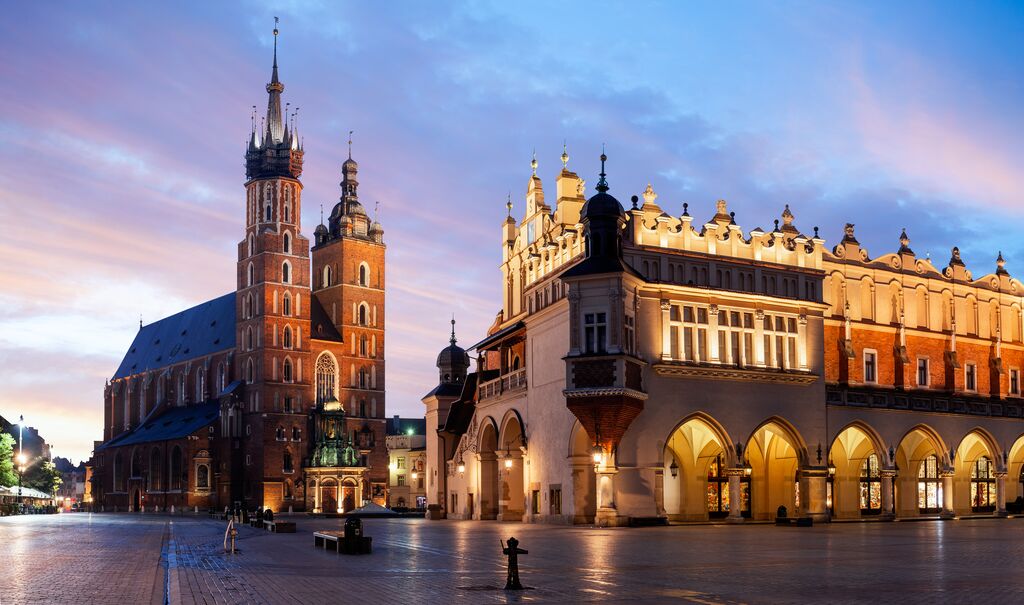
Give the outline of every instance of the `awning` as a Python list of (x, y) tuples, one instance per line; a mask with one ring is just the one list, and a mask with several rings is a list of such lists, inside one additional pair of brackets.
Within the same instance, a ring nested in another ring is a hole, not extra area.
[(485, 338), (468, 349), (473, 350), (482, 351), (499, 342), (508, 336), (524, 328), (525, 324), (522, 320), (514, 324), (503, 329)]

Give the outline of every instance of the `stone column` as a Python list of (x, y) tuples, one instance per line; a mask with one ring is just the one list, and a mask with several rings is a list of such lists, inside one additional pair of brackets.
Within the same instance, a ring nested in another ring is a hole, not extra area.
[(611, 527), (619, 525), (620, 521), (614, 499), (615, 486), (613, 481), (618, 469), (613, 466), (603, 466), (596, 471), (596, 492), (597, 508), (595, 524), (601, 527)]
[(891, 519), (895, 518), (895, 510), (893, 498), (894, 494), (894, 482), (896, 473), (895, 469), (884, 469), (880, 471), (881, 477), (881, 503), (882, 511), (879, 518), (887, 519)]
[(801, 507), (805, 515), (810, 517), (816, 522), (825, 522), (829, 521), (827, 506), (827, 468), (821, 467), (809, 467), (800, 470), (801, 486), (807, 488), (801, 494)]
[(741, 479), (744, 473), (744, 468), (731, 468), (727, 470), (727, 475), (729, 479), (729, 500), (730, 508), (727, 522), (732, 523), (743, 523), (742, 510)]
[(1005, 481), (1007, 474), (1006, 472), (996, 472), (996, 507), (994, 515), (998, 517), (1007, 517), (1006, 504), (1006, 496)]
[[(670, 312), (671, 306), (669, 300), (665, 299), (660, 301), (661, 319), (662, 343), (662, 350), (660, 358), (663, 362), (671, 359), (671, 347)], [(684, 334), (680, 333), (678, 337), (682, 338)]]
[(951, 519), (955, 517), (953, 498), (953, 484), (954, 474), (952, 470), (941, 472), (941, 476), (943, 483), (943, 505), (940, 517), (944, 519)]

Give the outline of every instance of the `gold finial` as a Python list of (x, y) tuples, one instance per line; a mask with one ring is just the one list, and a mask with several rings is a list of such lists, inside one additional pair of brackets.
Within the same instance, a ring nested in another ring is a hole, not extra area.
[(567, 148), (565, 140), (563, 140), (563, 152), (561, 156), (561, 160), (563, 164), (563, 170), (567, 170), (567, 163), (569, 159), (567, 152)]
[(510, 190), (507, 197), (507, 201), (506, 205), (508, 213), (508, 217), (511, 217), (511, 213), (513, 205), (512, 202), (511, 198), (511, 194)]
[(537, 171), (537, 165), (538, 165), (536, 157), (536, 150), (534, 147), (531, 163), (530, 163), (532, 170), (532, 175), (536, 177)]

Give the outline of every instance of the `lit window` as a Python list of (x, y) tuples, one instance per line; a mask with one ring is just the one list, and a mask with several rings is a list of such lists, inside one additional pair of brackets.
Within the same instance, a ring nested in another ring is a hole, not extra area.
[(943, 495), (943, 487), (938, 475), (938, 460), (936, 455), (931, 454), (920, 463), (918, 475), (918, 499), (919, 513), (937, 513), (941, 510)]
[(606, 334), (607, 330), (606, 317), (606, 313), (588, 313), (584, 315), (584, 331), (585, 353), (604, 353), (606, 350)]
[(873, 351), (866, 351), (864, 353), (864, 382), (869, 383), (877, 383), (877, 353)]
[(971, 504), (973, 512), (992, 512), (995, 506), (996, 494), (996, 488), (992, 462), (986, 457), (982, 456), (976, 460), (972, 467), (971, 478)]
[(879, 462), (878, 456), (873, 452), (862, 462), (860, 474), (860, 506), (862, 514), (877, 514), (881, 508), (881, 488)]

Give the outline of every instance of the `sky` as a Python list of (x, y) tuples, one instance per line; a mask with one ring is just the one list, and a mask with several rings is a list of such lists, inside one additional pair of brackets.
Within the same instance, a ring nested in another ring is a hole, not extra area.
[(500, 229), (509, 192), (521, 217), (533, 150), (551, 197), (564, 141), (571, 169), (595, 184), (601, 145), (607, 145), (610, 192), (625, 202), (651, 182), (666, 212), (711, 217), (716, 199), (726, 199), (743, 229), (769, 228), (788, 203), (802, 232), (817, 226), (832, 247), (849, 221), (872, 257), (895, 251), (904, 226), (916, 252), (944, 267), (955, 244), (976, 277), (991, 272), (1000, 250), (1012, 275), (1024, 276), (1024, 241), (1013, 227), (1024, 219), (1024, 71), (1024, 9), (1011, 3), (891, 2), (298, 2), (86, 3), (13, 3), (0, 21), (0, 226), (0, 415), (12, 420), (22, 414), (52, 444), (54, 454), (84, 460), (103, 433), (103, 389), (143, 321), (147, 323), (233, 290), (236, 248), (245, 226), (243, 156), (252, 105), (265, 109), (274, 16), (280, 17), (279, 60), (285, 100), (298, 107), (305, 148), (302, 230), (310, 239), (321, 209), (336, 204), (348, 130), (354, 130), (353, 155), (360, 163), (360, 199), (370, 209), (379, 201), (387, 248), (387, 414), (422, 415), (421, 397), (436, 384), (435, 359), (455, 314), (460, 345), (469, 346), (483, 336), (501, 306)]

